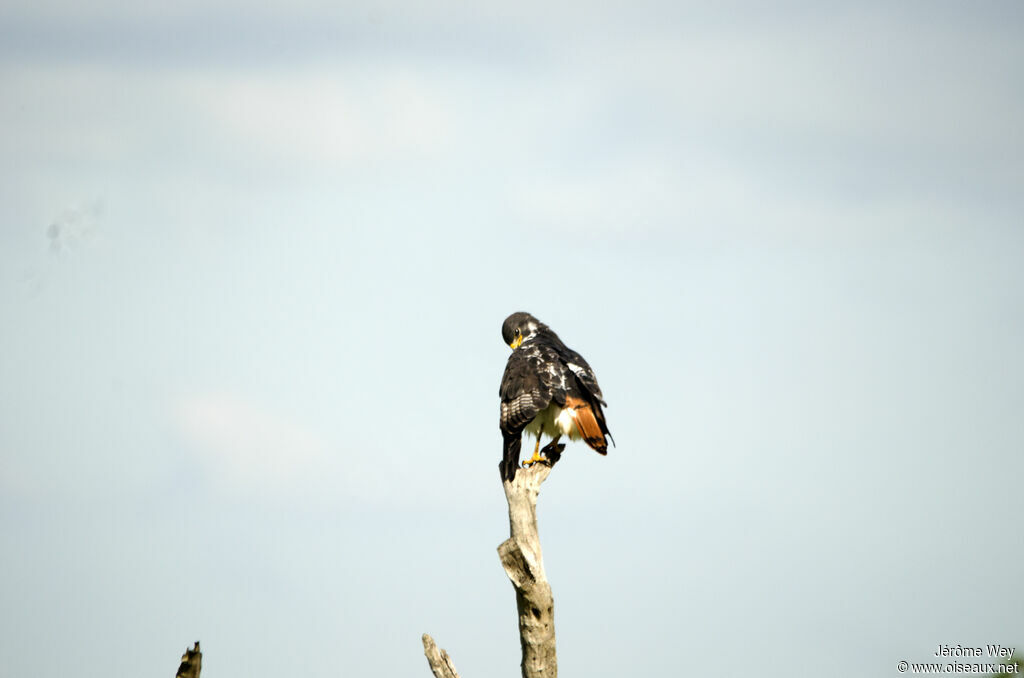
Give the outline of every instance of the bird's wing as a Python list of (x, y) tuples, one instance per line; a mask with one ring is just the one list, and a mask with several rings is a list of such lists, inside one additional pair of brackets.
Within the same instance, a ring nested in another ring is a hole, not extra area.
[(557, 363), (557, 356), (548, 348), (533, 343), (513, 351), (508, 360), (499, 391), (501, 399), (500, 410), (500, 426), (503, 436), (504, 451), (502, 465), (503, 480), (513, 481), (518, 467), (523, 428), (550, 404), (558, 389), (553, 373), (548, 367), (552, 359)]
[(561, 358), (583, 388), (601, 404), (607, 406), (605, 402), (599, 385), (595, 373), (584, 358), (578, 353), (563, 345), (561, 351), (559, 351)]
[[(605, 435), (615, 443), (607, 426), (602, 408), (607, 406), (593, 370), (580, 354), (559, 342), (557, 348), (559, 356), (575, 379), (577, 388), (570, 387), (568, 391), (571, 394), (580, 393), (585, 401), (589, 401), (589, 421), (577, 421), (583, 436), (591, 447), (602, 454), (606, 454), (607, 446), (603, 439)], [(597, 444), (598, 432), (602, 434), (600, 438), (603, 444)]]
[(540, 412), (547, 407), (559, 390), (558, 376), (550, 367), (553, 355), (549, 348), (537, 345), (523, 347), (513, 352), (508, 359), (500, 390), (501, 404), (500, 426), (503, 432), (511, 434), (520, 434), (525, 426)]

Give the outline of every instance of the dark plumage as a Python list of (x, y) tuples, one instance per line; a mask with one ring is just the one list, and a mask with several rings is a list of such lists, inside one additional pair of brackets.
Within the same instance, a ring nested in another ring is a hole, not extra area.
[(530, 463), (542, 460), (538, 452), (541, 435), (549, 435), (553, 441), (542, 450), (551, 461), (557, 460), (563, 446), (558, 444), (559, 437), (566, 435), (573, 440), (583, 439), (590, 447), (601, 454), (607, 454), (607, 438), (611, 438), (602, 409), (605, 403), (594, 372), (584, 358), (564, 344), (553, 330), (528, 313), (518, 312), (509, 316), (502, 325), (502, 338), (514, 349), (508, 359), (499, 392), (501, 400), (500, 426), (504, 440), (503, 477), (511, 482), (518, 467), (521, 442), (524, 431), (537, 436), (537, 446)]

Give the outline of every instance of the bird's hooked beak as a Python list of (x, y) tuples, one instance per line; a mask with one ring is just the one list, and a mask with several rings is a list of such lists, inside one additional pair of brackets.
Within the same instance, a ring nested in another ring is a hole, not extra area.
[(519, 348), (523, 340), (523, 336), (520, 334), (515, 337), (515, 338), (511, 344), (510, 343), (510, 347), (514, 350)]

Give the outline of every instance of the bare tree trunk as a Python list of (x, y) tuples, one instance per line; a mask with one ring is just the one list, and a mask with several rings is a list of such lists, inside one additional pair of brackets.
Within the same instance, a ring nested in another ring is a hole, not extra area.
[[(544, 570), (538, 530), (536, 508), (541, 484), (547, 479), (564, 446), (547, 451), (549, 462), (535, 464), (527, 469), (518, 469), (512, 481), (504, 480), (504, 461), (499, 467), (508, 504), (510, 528), (510, 537), (497, 548), (503, 566), (515, 590), (522, 652), (521, 670), (523, 678), (557, 678), (557, 666), (552, 593)], [(438, 649), (434, 641), (427, 633), (422, 637), (426, 658), (436, 678), (460, 678), (446, 651)]]
[(536, 507), (540, 486), (548, 476), (557, 457), (553, 455), (552, 465), (538, 463), (527, 469), (518, 470), (513, 481), (502, 481), (508, 503), (511, 537), (498, 547), (499, 557), (516, 593), (522, 655), (522, 678), (557, 678), (557, 666), (552, 593), (544, 570), (537, 524)]
[(184, 655), (182, 656), (180, 665), (176, 674), (176, 678), (199, 678), (201, 669), (201, 665), (202, 655), (200, 651), (200, 643), (196, 641), (193, 649), (187, 649)]

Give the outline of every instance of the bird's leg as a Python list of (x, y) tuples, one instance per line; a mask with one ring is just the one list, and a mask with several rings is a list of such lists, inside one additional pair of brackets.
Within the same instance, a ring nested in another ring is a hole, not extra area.
[(534, 452), (533, 457), (529, 460), (523, 463), (524, 467), (529, 467), (538, 462), (543, 460), (540, 454), (540, 442), (541, 436), (543, 432), (543, 425), (541, 425), (538, 434)]
[(550, 443), (544, 447), (541, 451), (544, 455), (544, 461), (550, 465), (554, 465), (560, 458), (561, 454), (565, 447), (565, 444), (558, 444), (561, 435), (556, 435)]

